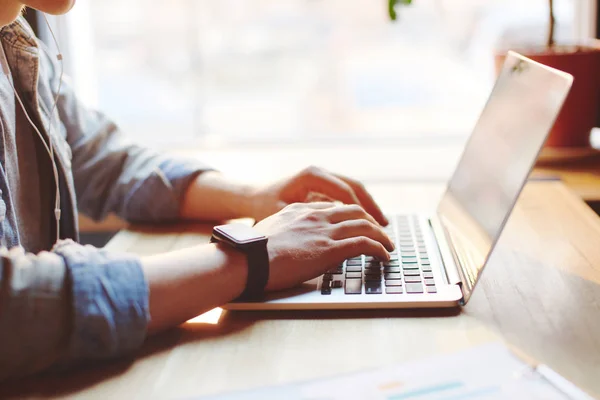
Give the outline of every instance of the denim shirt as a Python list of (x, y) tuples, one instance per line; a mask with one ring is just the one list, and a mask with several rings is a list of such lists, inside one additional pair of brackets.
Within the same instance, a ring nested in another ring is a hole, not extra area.
[[(20, 18), (15, 22), (1, 29), (0, 37), (15, 83), (22, 93), (22, 99), (29, 114), (39, 127), (47, 127), (49, 118), (53, 118), (55, 128), (50, 133), (57, 160), (62, 202), (61, 241), (46, 252), (31, 255), (21, 248), (7, 177), (12, 172), (0, 167), (0, 236), (8, 246), (0, 248), (0, 380), (33, 373), (54, 366), (111, 358), (130, 353), (141, 346), (145, 338), (149, 315), (148, 305), (149, 291), (138, 257), (126, 254), (116, 254), (92, 247), (78, 244), (77, 210), (97, 220), (112, 212), (129, 221), (160, 222), (178, 218), (182, 195), (193, 179), (208, 167), (194, 160), (178, 160), (163, 156), (129, 142), (116, 125), (100, 113), (84, 107), (73, 93), (68, 78), (64, 78), (54, 115), (49, 115), (56, 95), (60, 71), (56, 59), (44, 50), (25, 21)], [(39, 179), (54, 179), (52, 170)], [(42, 129), (42, 133), (48, 141), (48, 132)], [(30, 188), (34, 195), (39, 188)]]

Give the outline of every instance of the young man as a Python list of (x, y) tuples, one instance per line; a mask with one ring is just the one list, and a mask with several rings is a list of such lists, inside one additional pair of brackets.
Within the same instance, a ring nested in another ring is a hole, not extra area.
[[(51, 51), (44, 51), (20, 15), (25, 5), (54, 15), (68, 11), (75, 0), (0, 0), (0, 165), (0, 379), (34, 373), (54, 366), (117, 357), (140, 348), (146, 336), (177, 325), (203, 312), (237, 298), (246, 288), (249, 271), (246, 255), (224, 244), (205, 244), (172, 253), (145, 258), (113, 253), (77, 244), (77, 210), (100, 220), (111, 211), (130, 221), (156, 222), (175, 219), (224, 220), (248, 215), (259, 221), (254, 230), (268, 237), (267, 251), (270, 271), (265, 291), (285, 289), (317, 276), (347, 258), (365, 253), (386, 260), (394, 246), (379, 226), (388, 223), (373, 200), (358, 182), (312, 167), (290, 178), (260, 188), (237, 184), (196, 161), (172, 159), (128, 143), (116, 126), (100, 113), (83, 108), (65, 79), (57, 98), (61, 68)], [(53, 167), (58, 166), (61, 240), (57, 242), (55, 211), (56, 188)], [(49, 139), (54, 150), (54, 164), (47, 149)], [(308, 203), (312, 197), (329, 201)], [(340, 206), (330, 201), (335, 200), (348, 204)]]

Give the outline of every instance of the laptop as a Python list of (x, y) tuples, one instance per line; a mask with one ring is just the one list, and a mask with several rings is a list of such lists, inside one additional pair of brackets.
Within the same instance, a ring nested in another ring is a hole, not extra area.
[(338, 266), (319, 277), (290, 290), (270, 294), (261, 302), (236, 302), (226, 305), (227, 309), (263, 310), (268, 309), (352, 309), (375, 308), (433, 308), (462, 306), (467, 303), (514, 206), (570, 89), (573, 79), (571, 75), (540, 64), (513, 52), (509, 52), (502, 70), (465, 148), (461, 158), (433, 215), (389, 215), (390, 225), (384, 228), (397, 245), (388, 263), (364, 255), (346, 260)]

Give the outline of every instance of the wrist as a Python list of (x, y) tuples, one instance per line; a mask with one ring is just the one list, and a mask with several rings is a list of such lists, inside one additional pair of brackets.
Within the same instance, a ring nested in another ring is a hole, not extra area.
[(220, 243), (233, 249), (244, 255), (247, 263), (247, 279), (245, 288), (238, 300), (245, 301), (256, 301), (263, 297), (270, 276), (269, 255), (267, 246), (268, 238), (251, 227), (241, 223), (233, 223), (214, 227), (211, 239), (211, 243)]
[(192, 182), (185, 194), (182, 203), (180, 214), (183, 219), (210, 220), (225, 220), (251, 216), (254, 208), (252, 198), (255, 191), (253, 186), (240, 183), (226, 177), (219, 172), (215, 171), (209, 171), (201, 174)]
[(231, 283), (230, 288), (231, 290), (228, 302), (235, 300), (242, 294), (245, 289), (248, 276), (248, 263), (246, 255), (228, 245), (221, 243), (211, 243), (210, 246), (214, 246), (215, 251), (219, 254), (222, 259), (222, 265), (226, 266), (226, 270), (221, 272), (229, 276), (227, 281)]

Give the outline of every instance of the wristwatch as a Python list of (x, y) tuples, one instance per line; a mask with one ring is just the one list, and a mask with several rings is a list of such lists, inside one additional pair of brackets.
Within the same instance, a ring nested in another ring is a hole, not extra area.
[(224, 243), (245, 254), (247, 258), (248, 272), (246, 286), (242, 294), (236, 301), (257, 301), (262, 298), (269, 278), (269, 259), (267, 247), (268, 238), (247, 225), (239, 223), (214, 226), (210, 243)]

